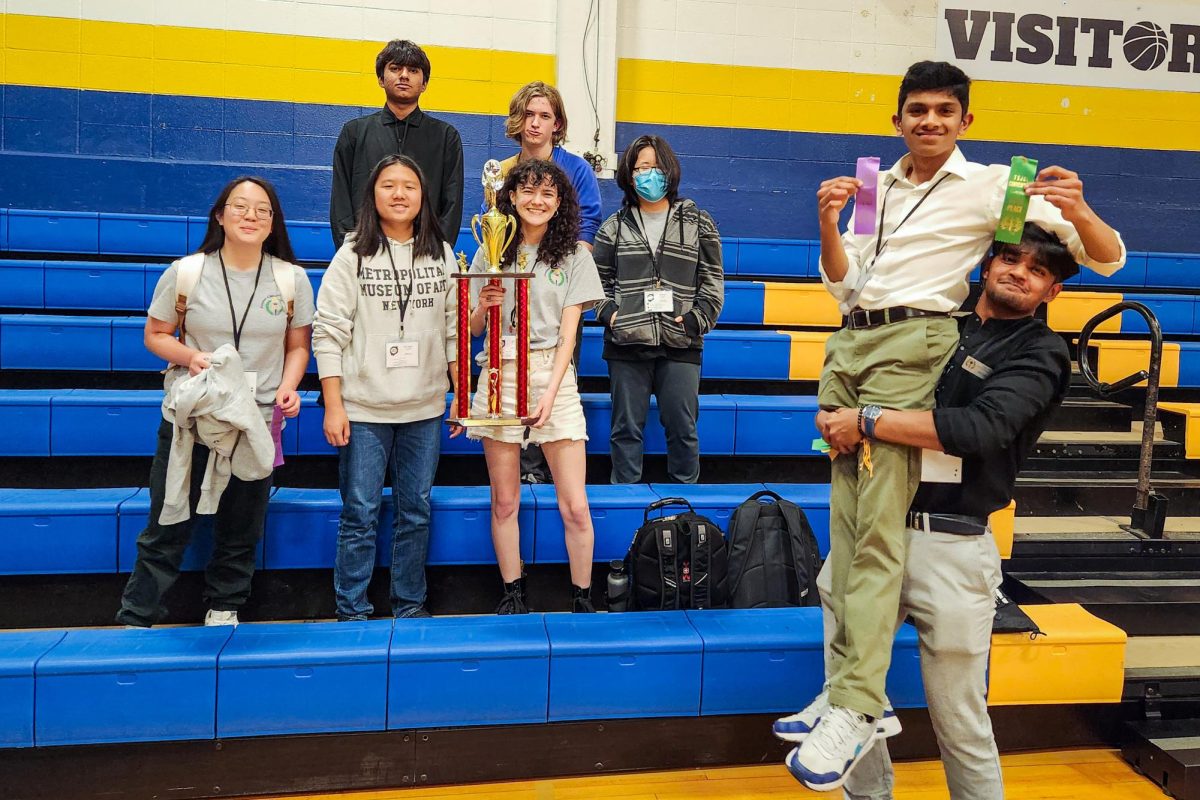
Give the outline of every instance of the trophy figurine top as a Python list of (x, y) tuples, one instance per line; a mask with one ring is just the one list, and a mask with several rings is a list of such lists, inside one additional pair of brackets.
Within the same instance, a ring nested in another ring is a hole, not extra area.
[(500, 212), (496, 205), (497, 195), (503, 184), (500, 162), (492, 158), (484, 164), (481, 181), (488, 210), (482, 215), (474, 215), (471, 220), (472, 235), (483, 250), (488, 263), (487, 272), (496, 273), (501, 272), (501, 261), (517, 230), (517, 221), (513, 216)]

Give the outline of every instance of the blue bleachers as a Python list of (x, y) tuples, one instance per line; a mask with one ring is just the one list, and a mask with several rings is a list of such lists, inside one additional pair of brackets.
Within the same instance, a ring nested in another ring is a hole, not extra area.
[[(820, 690), (823, 674), (820, 609), (792, 608), (747, 611), (653, 612), (601, 615), (541, 614), (344, 623), (244, 624), (235, 629), (193, 627), (132, 630), (15, 631), (0, 637), (0, 748), (147, 741), (598, 719), (782, 712), (800, 708)], [(924, 704), (908, 687), (920, 683), (919, 662), (902, 654), (915, 649), (915, 633), (907, 626), (898, 636), (887, 690), (898, 708)]]
[[(161, 418), (162, 391), (156, 390), (0, 390), (0, 455), (150, 455), (154, 453), (156, 432)], [(709, 455), (817, 455), (811, 448), (817, 405), (812, 396), (701, 395), (698, 433), (704, 452)], [(322, 431), (323, 411), (317, 404), (318, 392), (303, 392), (300, 416), (288, 422), (283, 433), (284, 455), (332, 455), (336, 450), (326, 442)], [(608, 394), (584, 393), (582, 399), (590, 437), (587, 452), (600, 455), (609, 452), (611, 401)], [(656, 403), (652, 400), (645, 430), (645, 453), (654, 455), (666, 453), (665, 435), (658, 417)], [(448, 427), (442, 439), (443, 454), (480, 454), (481, 444), (461, 436), (450, 440)]]
[[(57, 574), (130, 572), (136, 559), (136, 539), (147, 523), (150, 508), (148, 489), (122, 488), (118, 489), (0, 489), (0, 574)], [(623, 557), (648, 504), (665, 497), (682, 496), (726, 530), (734, 508), (765, 485), (761, 484), (713, 485), (660, 484), (611, 486), (602, 484), (587, 487), (596, 541), (594, 559), (600, 563)], [(336, 489), (275, 489), (256, 561), (258, 568), (279, 569), (332, 568), (341, 503)], [(490, 500), (488, 487), (437, 487), (433, 490), (429, 564), (491, 564), (495, 562), (490, 536)], [(523, 486), (520, 519), (522, 558), (528, 563), (563, 563), (566, 559), (561, 522), (553, 486)], [(810, 521), (822, 552), (828, 552), (829, 489), (827, 484), (772, 484), (767, 487), (801, 506)], [(203, 569), (212, 550), (211, 518), (200, 517), (181, 567), (186, 571)], [(378, 527), (377, 564), (387, 566), (391, 557), (392, 513), (390, 491), (386, 489)]]

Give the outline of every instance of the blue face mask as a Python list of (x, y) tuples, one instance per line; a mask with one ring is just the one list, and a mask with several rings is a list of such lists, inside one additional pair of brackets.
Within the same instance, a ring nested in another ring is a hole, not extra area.
[(634, 176), (634, 187), (637, 195), (648, 202), (654, 203), (660, 201), (667, 193), (667, 182), (664, 174), (659, 168), (653, 168)]

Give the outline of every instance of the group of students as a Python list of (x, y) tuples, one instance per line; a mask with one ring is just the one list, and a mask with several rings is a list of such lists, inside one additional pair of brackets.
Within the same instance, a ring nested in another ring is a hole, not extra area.
[[(338, 620), (362, 620), (374, 613), (366, 592), (373, 573), (384, 485), (390, 484), (395, 515), (391, 559), (390, 611), (397, 618), (427, 617), (425, 566), (429, 547), (430, 499), (446, 417), (446, 391), (457, 387), (457, 315), (469, 313), (472, 336), (482, 334), (489, 308), (501, 305), (506, 334), (515, 326), (514, 298), (502, 288), (472, 280), (471, 308), (458, 309), (453, 249), (462, 211), (462, 148), (456, 130), (418, 108), (431, 73), (427, 55), (410, 41), (390, 41), (375, 62), (387, 103), (381, 111), (346, 123), (334, 152), (330, 226), (338, 247), (315, 299), (306, 272), (295, 264), (279, 199), (270, 183), (257, 177), (237, 177), (222, 189), (208, 214), (208, 230), (199, 254), (172, 264), (159, 280), (148, 311), (144, 343), (167, 364), (164, 415), (150, 477), (151, 511), (116, 619), (127, 626), (150, 627), (167, 614), (161, 600), (178, 575), (212, 459), (224, 448), (200, 437), (190, 453), (189, 485), (179, 487), (178, 442), (203, 426), (173, 409), (172, 387), (210, 376), (223, 344), (236, 351), (264, 425), (299, 414), (298, 389), (312, 350), (320, 379), (325, 439), (338, 450), (341, 509), (333, 577)], [(572, 610), (592, 613), (591, 582), (594, 537), (586, 491), (586, 429), (575, 364), (583, 314), (593, 306), (605, 328), (604, 355), (612, 368), (614, 483), (641, 480), (643, 431), (651, 394), (657, 395), (669, 445), (668, 468), (673, 480), (695, 482), (699, 473), (697, 418), (702, 336), (715, 325), (724, 298), (720, 238), (711, 217), (679, 194), (680, 163), (664, 138), (647, 134), (632, 142), (621, 157), (615, 180), (623, 195), (620, 210), (603, 220), (596, 174), (585, 160), (561, 148), (567, 132), (565, 107), (555, 87), (534, 81), (512, 98), (506, 130), (522, 149), (502, 164), (503, 185), (496, 194), (496, 207), (517, 220), (516, 234), (502, 255), (502, 267), (530, 271), (529, 378), (531, 418), (527, 427), (472, 426), (465, 435), (482, 441), (491, 487), (491, 534), (504, 587), (497, 614), (527, 613), (518, 526), (523, 450), (540, 444), (554, 481), (570, 565)], [(233, 624), (248, 595), (271, 486), (270, 469), (253, 471), (236, 459), (214, 515), (214, 550), (205, 573), (206, 625)], [(515, 358), (503, 357), (503, 408), (509, 417), (515, 406)], [(191, 495), (183, 515), (164, 514), (164, 498)], [(486, 390), (475, 393), (472, 417), (486, 413)], [(184, 287), (187, 262), (199, 268), (194, 286)], [(480, 273), (488, 267), (480, 250), (469, 268)], [(465, 431), (451, 422), (451, 437)]]

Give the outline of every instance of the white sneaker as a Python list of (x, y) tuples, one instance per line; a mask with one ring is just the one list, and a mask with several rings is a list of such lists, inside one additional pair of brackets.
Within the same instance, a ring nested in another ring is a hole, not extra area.
[(206, 614), (204, 621), (204, 626), (236, 626), (239, 624), (238, 615), (236, 611), (209, 610)]
[(874, 744), (876, 725), (861, 714), (840, 706), (830, 706), (801, 745), (791, 751), (784, 762), (795, 778), (808, 788), (817, 791), (832, 791), (841, 787), (852, 769)]
[[(801, 743), (817, 724), (830, 706), (827, 686), (808, 707), (797, 713), (777, 719), (773, 726), (773, 732), (776, 737), (784, 741)], [(903, 730), (892, 706), (888, 703), (882, 716), (876, 720), (875, 739), (889, 738), (898, 734)]]

